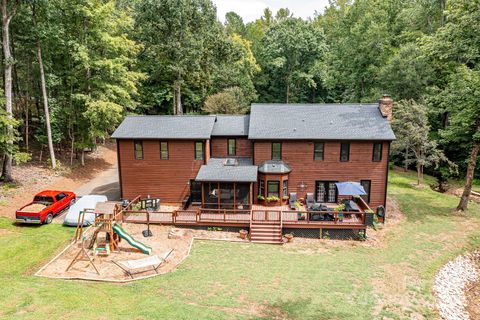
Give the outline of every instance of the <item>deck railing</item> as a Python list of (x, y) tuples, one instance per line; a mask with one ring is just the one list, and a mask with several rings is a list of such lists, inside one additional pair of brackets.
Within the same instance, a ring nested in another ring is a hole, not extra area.
[(315, 223), (338, 224), (349, 224), (353, 225), (364, 224), (365, 218), (365, 214), (362, 212), (340, 211), (336, 212), (337, 211), (282, 211), (282, 221), (285, 223)]
[[(282, 225), (287, 224), (324, 224), (347, 225), (364, 225), (365, 221), (365, 212), (333, 211), (292, 211), (270, 210), (240, 210), (218, 209), (210, 209), (200, 208), (191, 210), (176, 210), (172, 212), (162, 212), (160, 211), (150, 212), (150, 222), (155, 223), (178, 224), (215, 223), (236, 223), (243, 224), (251, 222), (276, 222)], [(146, 221), (147, 211), (139, 210), (123, 210), (124, 216), (129, 220), (137, 222)]]
[(282, 216), (282, 211), (276, 210), (252, 210), (251, 213), (251, 217), (252, 221), (274, 222), (278, 222), (281, 220)]

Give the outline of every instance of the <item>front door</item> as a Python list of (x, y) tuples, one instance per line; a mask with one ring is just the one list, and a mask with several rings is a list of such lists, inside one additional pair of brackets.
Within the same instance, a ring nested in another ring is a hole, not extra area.
[(195, 202), (200, 203), (202, 202), (202, 191), (201, 186), (202, 188), (201, 182), (198, 182), (194, 180), (191, 180), (190, 183), (190, 192), (191, 202)]
[(322, 203), (336, 203), (337, 201), (337, 193), (336, 184), (335, 186), (336, 181), (316, 181), (316, 189), (315, 187), (316, 195), (316, 201)]

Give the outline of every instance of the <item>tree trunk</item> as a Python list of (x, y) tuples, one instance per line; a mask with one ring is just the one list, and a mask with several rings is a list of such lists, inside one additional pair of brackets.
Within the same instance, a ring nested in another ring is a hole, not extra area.
[(71, 145), (70, 160), (70, 166), (73, 166), (73, 162), (74, 148), (74, 136), (73, 127), (70, 132), (70, 129), (69, 132), (71, 141)]
[(175, 84), (174, 93), (174, 104), (175, 102), (174, 109), (174, 114), (181, 115), (183, 114), (183, 109), (181, 99), (181, 86), (180, 82), (178, 82)]
[[(2, 0), (1, 4), (2, 20), (2, 35), (3, 57), (5, 62), (4, 71), (4, 80), (5, 108), (7, 113), (7, 117), (11, 119), (13, 116), (12, 109), (13, 111), (12, 82), (12, 68), (14, 61), (11, 53), (9, 28), (10, 22), (16, 10), (19, 1), (15, 1), (14, 6), (9, 14), (7, 9), (8, 0)], [(13, 157), (11, 153), (7, 152), (5, 156), (4, 170), (3, 170), (1, 178), (4, 181), (13, 181), (12, 170), (12, 159)], [(7, 131), (7, 143), (13, 147), (13, 126), (8, 124)]]
[(474, 173), (478, 156), (479, 149), (480, 145), (480, 141), (474, 141), (473, 143), (469, 161), (467, 170), (466, 181), (465, 187), (459, 203), (457, 207), (457, 211), (463, 211), (467, 210), (468, 206), (469, 199), (472, 189), (472, 185), (474, 177)]
[[(52, 169), (55, 170), (56, 168), (56, 160), (53, 145), (51, 127), (49, 114), (48, 97), (47, 93), (45, 77), (43, 61), (41, 44), (40, 40), (37, 40), (37, 52), (39, 67), (41, 84), (41, 88), (43, 100), (45, 119), (47, 134), (48, 147), (50, 155)], [(35, 6), (32, 7), (33, 16), (32, 18), (35, 29), (37, 26), (35, 12)]]
[(81, 165), (84, 166), (85, 166), (85, 152), (84, 148), (82, 148), (81, 153)]
[(286, 92), (286, 101), (287, 105), (289, 103), (290, 91), (290, 85), (287, 79)]
[(417, 185), (421, 185), (423, 181), (423, 166), (418, 163), (417, 163), (416, 167), (417, 171)]

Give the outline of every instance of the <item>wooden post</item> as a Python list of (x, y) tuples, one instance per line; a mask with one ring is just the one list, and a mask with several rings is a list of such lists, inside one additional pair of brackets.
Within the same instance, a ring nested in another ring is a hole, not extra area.
[(234, 211), (234, 213), (237, 207), (236, 202), (236, 182), (233, 183), (234, 197), (234, 208), (233, 206)]
[(220, 182), (217, 183), (218, 197), (218, 209), (222, 208), (221, 207), (221, 195), (220, 186)]
[(249, 193), (250, 191), (249, 202), (250, 208), (252, 211), (253, 207), (253, 184), (254, 183), (250, 182), (250, 189)]
[(205, 197), (204, 192), (204, 184), (202, 181), (201, 183), (202, 199), (202, 208), (204, 208)]

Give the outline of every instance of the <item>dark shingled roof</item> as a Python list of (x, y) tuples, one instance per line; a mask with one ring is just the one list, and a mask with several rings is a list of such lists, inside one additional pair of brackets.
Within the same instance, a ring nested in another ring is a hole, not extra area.
[(216, 121), (214, 125), (213, 130), (211, 136), (247, 136), (249, 128), (249, 115), (217, 115)]
[(122, 139), (209, 139), (212, 131), (215, 120), (215, 116), (195, 116), (185, 115), (183, 116), (128, 116), (124, 120), (113, 134), (111, 138)]
[(280, 174), (287, 173), (291, 172), (291, 168), (281, 160), (266, 160), (268, 161), (264, 161), (259, 165), (258, 170), (260, 173), (275, 174)]
[(225, 165), (227, 158), (210, 158), (207, 165), (202, 165), (196, 177), (196, 181), (207, 182), (257, 182), (257, 175), (258, 167), (254, 166), (251, 158), (236, 158), (238, 161), (238, 165), (232, 166)]
[(248, 139), (280, 139), (284, 140), (305, 139), (340, 140), (394, 140), (395, 136), (387, 119), (383, 117), (378, 108), (378, 104), (253, 104), (251, 110), (249, 132)]

